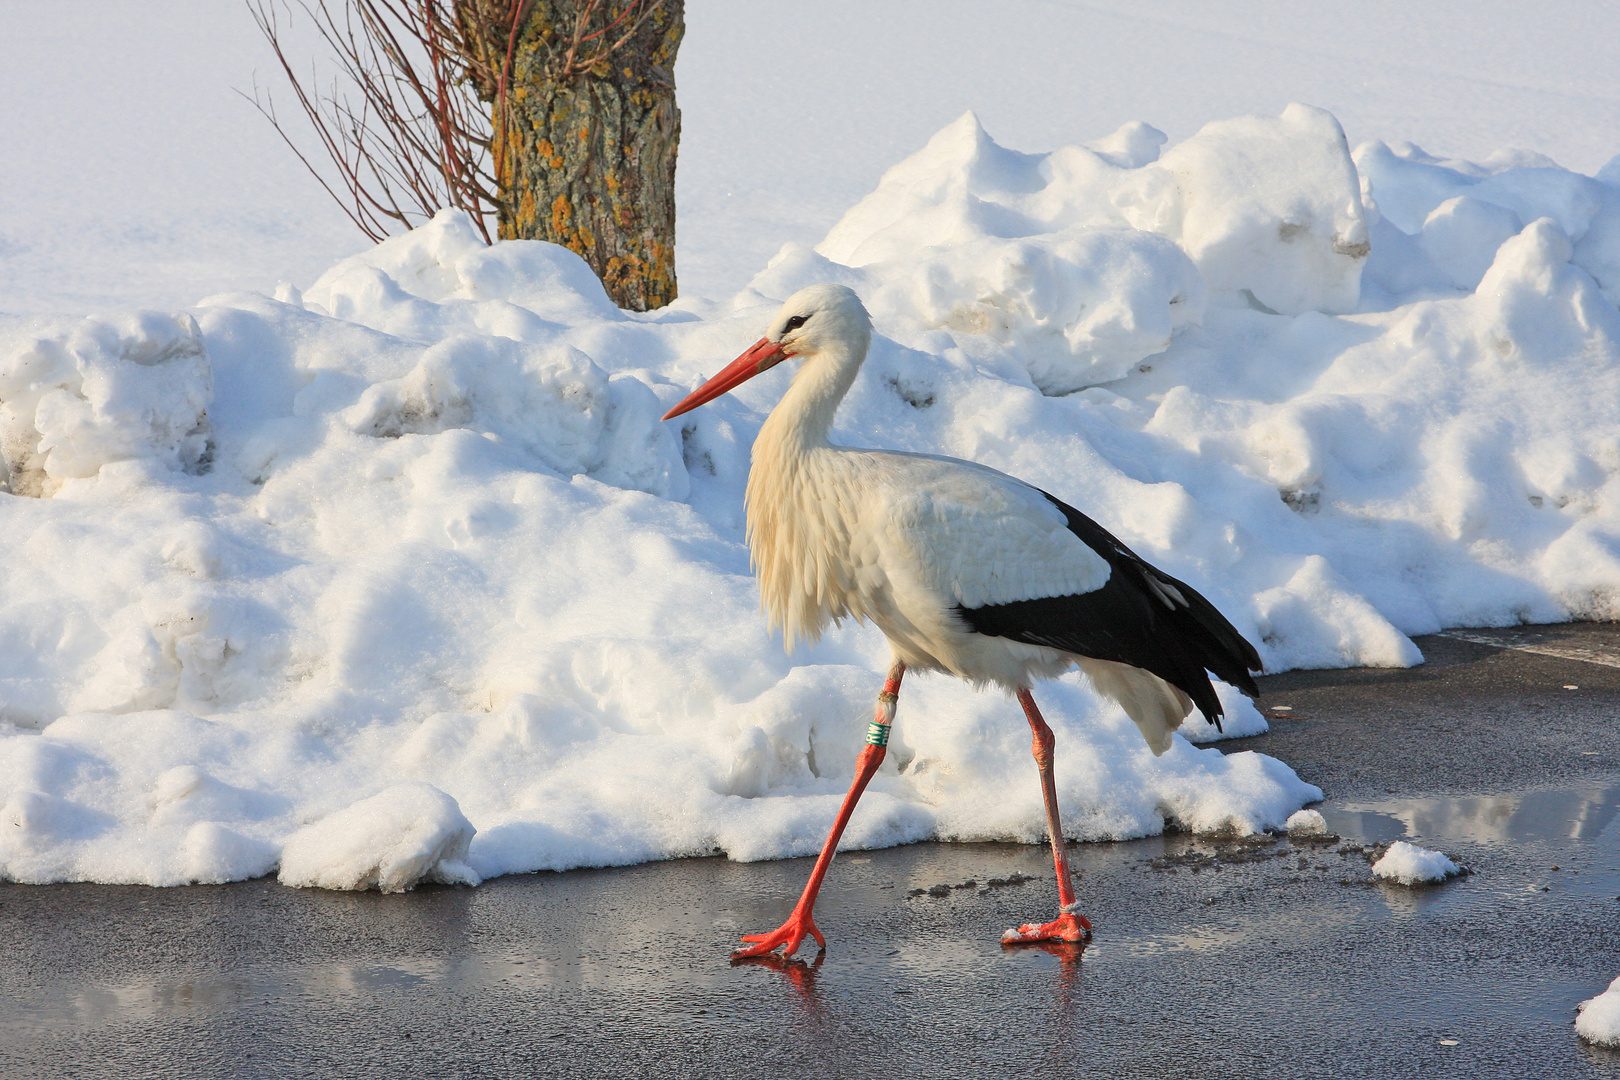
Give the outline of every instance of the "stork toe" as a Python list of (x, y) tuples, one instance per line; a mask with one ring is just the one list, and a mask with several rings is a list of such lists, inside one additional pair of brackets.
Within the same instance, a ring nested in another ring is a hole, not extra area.
[(798, 949), (805, 937), (813, 937), (820, 949), (824, 950), (826, 945), (825, 938), (808, 913), (801, 915), (795, 912), (783, 925), (773, 932), (742, 936), (740, 941), (752, 943), (749, 947), (736, 950), (732, 954), (733, 959), (738, 959), (768, 954), (781, 947), (781, 957), (791, 957)]
[(1091, 924), (1086, 917), (1077, 913), (1063, 912), (1055, 920), (1043, 924), (1027, 923), (1005, 931), (1000, 939), (1003, 946), (1048, 941), (1085, 942), (1091, 939)]

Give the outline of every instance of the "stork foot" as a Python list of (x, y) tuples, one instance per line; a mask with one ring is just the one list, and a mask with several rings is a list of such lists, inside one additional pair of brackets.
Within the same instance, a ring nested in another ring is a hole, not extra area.
[(1091, 923), (1081, 914), (1064, 911), (1056, 920), (1043, 924), (1027, 923), (1004, 932), (1001, 938), (1002, 945), (1012, 945), (1052, 941), (1082, 943), (1091, 940)]
[(796, 910), (781, 927), (771, 933), (742, 936), (741, 941), (755, 943), (748, 947), (734, 951), (732, 955), (734, 960), (768, 954), (780, 947), (782, 958), (790, 957), (796, 952), (805, 937), (813, 937), (819, 947), (825, 951), (825, 939), (808, 912), (801, 914)]

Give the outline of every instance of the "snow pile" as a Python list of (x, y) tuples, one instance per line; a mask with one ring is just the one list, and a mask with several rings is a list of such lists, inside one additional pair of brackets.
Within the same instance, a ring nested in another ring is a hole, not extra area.
[(210, 366), (198, 328), (191, 316), (138, 312), (102, 319), (87, 319), (63, 335), (26, 339), (0, 360), (0, 488), (18, 495), (50, 495), (69, 479), (94, 476), (105, 463), (146, 458), (175, 470), (206, 471), (210, 449), (207, 408), (211, 392)]
[(384, 893), (406, 891), (423, 879), (449, 884), (479, 885), (480, 877), (465, 863), (474, 829), (452, 798), (428, 783), (399, 783), (304, 827), (287, 839), (281, 854), (279, 880), (285, 885), (346, 890), (378, 889)]
[[(1346, 149), (1332, 117), (1300, 106), (1275, 119), (1226, 120), (1171, 148), (1145, 124), (1042, 156), (1005, 151), (966, 118), (894, 170), (815, 250), (791, 246), (730, 302), (687, 301), (647, 316), (618, 312), (577, 257), (544, 243), (483, 244), (454, 213), (334, 267), (303, 294), (214, 296), (187, 313), (0, 323), (0, 418), (11, 493), (0, 493), (0, 805), (0, 874), (17, 880), (218, 881), (281, 869), (285, 881), (376, 888), (718, 852), (749, 860), (815, 852), (847, 786), (888, 653), (876, 631), (848, 626), (790, 657), (765, 631), (743, 541), (742, 494), (751, 442), (787, 376), (770, 374), (668, 425), (661, 412), (757, 338), (784, 295), (813, 280), (850, 283), (872, 307), (879, 336), (838, 420), (840, 441), (963, 456), (1021, 476), (1086, 511), (1142, 554), (1205, 593), (1256, 645), (1269, 668), (1418, 662), (1409, 635), (1451, 626), (1620, 615), (1620, 318), (1606, 294), (1614, 185), (1526, 160), (1436, 164), (1411, 147)], [(1037, 690), (1056, 736), (1064, 825), (1077, 838), (1140, 837), (1175, 820), (1195, 829), (1276, 829), (1321, 793), (1273, 758), (1193, 746), (1218, 734), (1195, 716), (1156, 760), (1125, 715), (1071, 678)], [(938, 838), (1040, 840), (1045, 825), (1025, 727), (1014, 704), (942, 679), (907, 680), (889, 756), (846, 834), (852, 847)], [(1223, 686), (1227, 736), (1265, 731), (1259, 711)]]
[(1023, 155), (995, 145), (971, 113), (938, 133), (925, 149), (889, 171), (874, 192), (848, 212), (815, 251), (829, 260), (866, 271), (859, 279), (879, 326), (940, 327), (987, 336), (1010, 347), (1043, 391), (1058, 394), (1122, 377), (1146, 357), (1164, 351), (1174, 333), (1202, 320), (1208, 288), (1242, 293), (1256, 305), (1288, 313), (1354, 310), (1368, 237), (1355, 170), (1339, 124), (1326, 112), (1293, 104), (1277, 119), (1247, 117), (1215, 123), (1159, 157), (1164, 135), (1140, 123), (1129, 124), (1107, 139), (1042, 155)]
[(310, 306), (400, 338), (433, 342), (405, 373), (373, 382), (340, 417), (351, 432), (385, 438), (468, 429), (511, 443), (546, 469), (565, 475), (584, 473), (607, 483), (679, 500), (687, 495), (687, 474), (671, 432), (658, 421), (665, 407), (634, 372), (612, 378), (584, 352), (552, 339), (565, 325), (624, 321), (584, 262), (546, 244), (483, 246), (465, 217), (451, 214), (435, 224), (338, 264), (308, 291)]
[[(1477, 289), (1501, 245), (1532, 222), (1547, 217), (1573, 248), (1564, 258), (1588, 273), (1611, 300), (1620, 299), (1620, 186), (1620, 166), (1613, 162), (1594, 178), (1567, 171), (1541, 155), (1507, 151), (1482, 164), (1438, 159), (1407, 143), (1391, 147), (1378, 141), (1358, 148), (1354, 160), (1387, 229), (1376, 239), (1393, 242), (1407, 263), (1405, 274), (1468, 291)], [(1410, 236), (1427, 259), (1413, 258), (1401, 241)]]
[(1448, 877), (1461, 873), (1461, 868), (1442, 853), (1416, 846), (1404, 841), (1395, 841), (1372, 867), (1374, 875), (1401, 885), (1412, 886), (1442, 881)]
[(1205, 720), (1196, 710), (1186, 717), (1178, 729), (1179, 733), (1195, 744), (1263, 734), (1269, 731), (1269, 725), (1265, 717), (1249, 698), (1222, 683), (1216, 683), (1217, 691), (1225, 714), (1219, 729)]
[(280, 845), (264, 837), (263, 822), (285, 820), (292, 803), (292, 791), (266, 791), (257, 775), (256, 748), (265, 741), (237, 724), (215, 723), (167, 710), (113, 715), (82, 713), (58, 719), (45, 734), (19, 734), (14, 727), (0, 745), (0, 792), (6, 793), (0, 812), (0, 865), (8, 877), (21, 881), (95, 880), (157, 884), (215, 883), (263, 875), (275, 867)]
[(1620, 1047), (1620, 978), (1616, 978), (1603, 993), (1579, 1004), (1575, 1028), (1579, 1037), (1590, 1042), (1611, 1046)]
[(1289, 816), (1283, 826), (1289, 834), (1295, 836), (1320, 836), (1327, 833), (1327, 824), (1325, 818), (1319, 811), (1312, 809), (1302, 809)]

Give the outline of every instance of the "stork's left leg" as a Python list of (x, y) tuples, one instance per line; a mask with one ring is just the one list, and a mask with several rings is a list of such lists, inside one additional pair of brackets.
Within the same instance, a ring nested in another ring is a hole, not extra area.
[(1021, 689), (1017, 696), (1033, 731), (1033, 752), (1041, 778), (1048, 830), (1052, 846), (1060, 903), (1059, 918), (1044, 924), (1029, 923), (1006, 931), (1001, 939), (1004, 944), (1055, 940), (1079, 943), (1090, 938), (1091, 924), (1078, 910), (1067, 862), (1054, 781), (1053, 764), (1054, 735), (1042, 716), (1028, 689)]
[(906, 669), (904, 663), (896, 660), (889, 670), (883, 691), (879, 694), (875, 717), (870, 726), (867, 743), (858, 759), (855, 778), (845, 798), (798, 904), (784, 925), (772, 933), (743, 936), (741, 940), (753, 944), (732, 954), (734, 959), (761, 956), (781, 947), (783, 957), (791, 957), (806, 936), (811, 936), (823, 950), (826, 942), (813, 920), (813, 907), (823, 880), (832, 862), (841, 836), (863, 791), (885, 757), (889, 730), (894, 720), (901, 680)]

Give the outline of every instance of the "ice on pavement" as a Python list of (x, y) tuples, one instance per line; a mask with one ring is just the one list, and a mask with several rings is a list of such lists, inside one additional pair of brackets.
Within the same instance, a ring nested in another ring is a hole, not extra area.
[(1420, 847), (1404, 841), (1395, 841), (1372, 866), (1374, 876), (1409, 886), (1438, 882), (1461, 872), (1461, 868), (1443, 853)]
[[(0, 808), (0, 874), (23, 881), (211, 882), (281, 870), (285, 879), (406, 888), (420, 874), (453, 879), (721, 852), (742, 860), (815, 852), (844, 792), (888, 655), (878, 633), (849, 625), (790, 657), (764, 630), (741, 527), (750, 442), (787, 377), (772, 374), (667, 425), (661, 412), (757, 338), (782, 298), (809, 281), (844, 281), (868, 302), (879, 336), (837, 423), (840, 441), (963, 456), (1023, 477), (1087, 512), (1145, 556), (1208, 595), (1256, 645), (1269, 668), (1417, 663), (1411, 636), (1445, 627), (1620, 616), (1620, 187), (1518, 154), (1479, 163), (1437, 160), (1411, 145), (1349, 147), (1330, 114), (1295, 105), (1278, 117), (1222, 120), (1175, 146), (1139, 122), (1093, 143), (1032, 156), (1003, 148), (966, 115), (893, 170), (815, 248), (789, 245), (733, 299), (688, 299), (648, 316), (619, 313), (577, 257), (539, 242), (485, 246), (455, 213), (337, 265), (301, 293), (218, 295), (184, 311), (0, 322), (0, 440), (11, 494), (0, 494)], [(1155, 760), (1128, 719), (1073, 676), (1036, 691), (1058, 735), (1058, 785), (1067, 829), (1082, 839), (1150, 835), (1174, 820), (1196, 829), (1273, 829), (1322, 794), (1274, 758), (1193, 745), (1216, 733), (1193, 716), (1167, 755)], [(908, 680), (888, 758), (846, 834), (851, 847), (941, 838), (1039, 840), (1045, 827), (1025, 727), (1013, 703), (940, 678)], [(1227, 735), (1264, 731), (1264, 717), (1224, 687)], [(459, 855), (462, 817), (477, 832)]]
[(1579, 1004), (1575, 1028), (1577, 1035), (1586, 1041), (1620, 1048), (1620, 978), (1616, 978), (1604, 992)]

